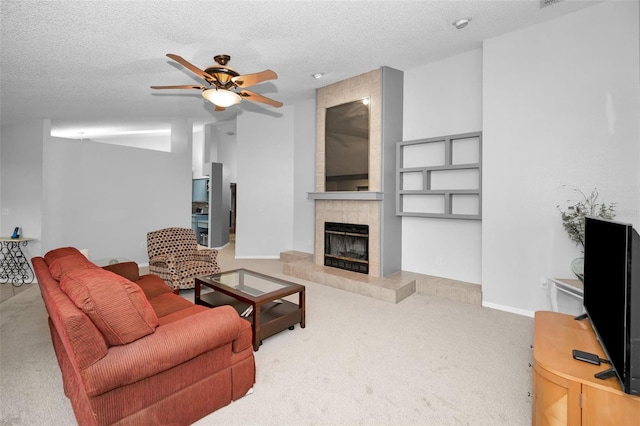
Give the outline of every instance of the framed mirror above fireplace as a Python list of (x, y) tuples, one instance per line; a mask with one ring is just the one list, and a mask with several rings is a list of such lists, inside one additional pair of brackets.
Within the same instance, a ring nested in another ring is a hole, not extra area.
[(365, 97), (354, 101), (326, 108), (325, 114), (325, 191), (369, 191), (369, 171), (370, 97)]

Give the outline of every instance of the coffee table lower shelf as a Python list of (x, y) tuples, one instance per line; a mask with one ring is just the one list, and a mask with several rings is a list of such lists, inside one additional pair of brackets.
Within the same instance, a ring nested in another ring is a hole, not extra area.
[[(304, 321), (302, 311), (299, 306), (286, 300), (279, 302), (270, 302), (254, 307), (253, 313), (243, 318), (247, 319), (252, 325), (254, 337), (253, 347), (256, 352), (263, 340), (280, 332), (286, 329), (293, 330), (296, 324), (300, 324), (304, 329)], [(205, 294), (201, 294), (199, 299), (195, 303), (212, 308), (225, 305), (231, 305), (240, 315), (248, 309), (252, 304), (246, 303), (218, 291), (214, 291)], [(259, 329), (257, 330), (254, 314), (258, 308), (260, 311)]]

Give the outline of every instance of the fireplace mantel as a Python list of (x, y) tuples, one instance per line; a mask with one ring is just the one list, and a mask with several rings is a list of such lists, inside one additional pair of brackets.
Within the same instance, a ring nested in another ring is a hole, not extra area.
[(308, 192), (308, 199), (317, 200), (347, 200), (370, 201), (380, 201), (384, 199), (384, 194), (381, 192), (359, 191), (330, 191), (326, 192)]

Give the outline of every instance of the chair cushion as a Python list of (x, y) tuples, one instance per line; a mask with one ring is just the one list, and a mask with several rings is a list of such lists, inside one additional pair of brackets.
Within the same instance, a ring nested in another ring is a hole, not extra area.
[(129, 343), (154, 332), (158, 324), (158, 318), (139, 286), (123, 277), (100, 268), (78, 269), (67, 272), (62, 277), (60, 282), (61, 288), (75, 304), (80, 309), (87, 314), (102, 333), (109, 345), (121, 345)]
[(192, 278), (199, 276), (216, 273), (219, 272), (218, 265), (214, 263), (201, 261), (188, 261), (178, 264), (176, 269), (181, 279)]

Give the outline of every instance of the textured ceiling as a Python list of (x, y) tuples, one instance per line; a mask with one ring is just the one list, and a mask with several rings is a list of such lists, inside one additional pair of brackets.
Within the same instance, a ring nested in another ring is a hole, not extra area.
[[(481, 46), (483, 40), (592, 5), (597, 2), (565, 0), (541, 9), (540, 0), (386, 1), (97, 1), (29, 1), (1, 0), (0, 79), (0, 118), (3, 124), (25, 119), (51, 118), (53, 129), (82, 129), (90, 134), (92, 128), (114, 129), (113, 125), (120, 125), (120, 131), (166, 128), (168, 122), (177, 118), (190, 118), (199, 123), (227, 120), (246, 110), (278, 115), (279, 109), (246, 101), (221, 113), (215, 112), (197, 91), (152, 91), (149, 85), (202, 84), (201, 80), (165, 56), (168, 52), (179, 55), (202, 69), (212, 64), (214, 54), (230, 54), (230, 66), (242, 73), (253, 73), (269, 68), (278, 73), (279, 79), (253, 86), (251, 90), (287, 104), (314, 96), (315, 89), (385, 65), (405, 70)], [(464, 30), (457, 30), (451, 23), (466, 16), (473, 19)], [(314, 80), (311, 74), (326, 73), (322, 79)]]

